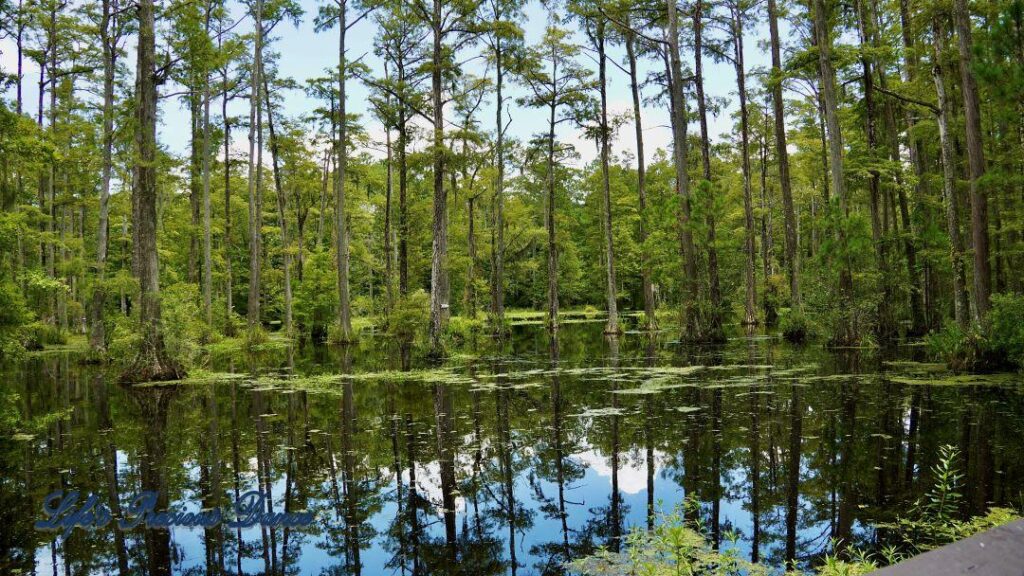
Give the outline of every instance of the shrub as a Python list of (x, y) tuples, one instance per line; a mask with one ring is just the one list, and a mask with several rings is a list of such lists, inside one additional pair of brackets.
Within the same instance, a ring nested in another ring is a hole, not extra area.
[(30, 321), (32, 316), (25, 304), (24, 298), (15, 282), (0, 279), (0, 360), (19, 356), (24, 352), (23, 339), (23, 325)]
[(1024, 368), (1024, 295), (1000, 294), (992, 296), (992, 306), (987, 319), (987, 347), (994, 357), (1019, 368)]
[(402, 340), (410, 340), (425, 333), (429, 322), (429, 297), (425, 291), (421, 289), (398, 299), (389, 318), (388, 332)]
[(813, 333), (812, 325), (808, 318), (802, 311), (790, 310), (788, 314), (784, 315), (780, 324), (781, 332), (784, 339), (788, 342), (796, 344), (800, 344), (804, 343), (810, 338)]
[(244, 334), (244, 344), (247, 349), (251, 351), (265, 344), (269, 341), (269, 334), (261, 325), (254, 325), (256, 326), (247, 327)]
[(447, 330), (447, 335), (454, 340), (458, 342), (465, 342), (481, 332), (484, 326), (484, 322), (479, 318), (473, 318), (462, 316), (454, 316), (449, 319)]
[(311, 335), (314, 340), (321, 341), (327, 338), (338, 304), (337, 290), (333, 259), (329, 251), (323, 250), (311, 253), (306, 263), (302, 281), (297, 283), (294, 293), (293, 310), (294, 320), (297, 326)]
[(209, 329), (205, 323), (203, 311), (200, 304), (202, 300), (198, 285), (189, 283), (176, 283), (161, 289), (161, 325), (166, 353), (170, 359), (183, 369), (188, 370), (194, 366), (201, 350), (200, 343), (207, 338)]
[(22, 341), (25, 348), (29, 350), (42, 350), (45, 346), (63, 345), (67, 343), (67, 335), (57, 327), (46, 323), (37, 321), (24, 326), (21, 331), (23, 340)]
[(978, 363), (981, 353), (980, 335), (973, 329), (964, 330), (954, 323), (948, 323), (939, 330), (929, 333), (925, 340), (927, 346), (931, 353), (945, 363), (951, 370), (958, 371), (972, 370)]
[(983, 329), (973, 326), (965, 330), (954, 323), (947, 324), (941, 330), (929, 334), (926, 341), (931, 352), (955, 371), (994, 370), (1013, 367), (1024, 368), (1024, 320), (1024, 296), (1002, 294), (993, 296), (992, 305)]
[(131, 317), (126, 317), (119, 314), (113, 319), (113, 327), (109, 334), (108, 354), (111, 359), (120, 363), (128, 363), (133, 359), (141, 343), (141, 331), (135, 315)]
[(349, 344), (356, 340), (359, 330), (358, 328), (359, 322), (354, 322), (350, 321), (351, 334), (347, 337), (343, 335), (340, 322), (335, 322), (331, 324), (328, 333), (328, 343), (333, 344)]
[[(206, 324), (200, 303), (201, 299), (198, 284), (176, 283), (160, 290), (161, 310), (160, 328), (166, 355), (175, 365), (186, 371), (196, 364), (201, 352), (201, 342), (205, 339), (209, 339), (209, 328)], [(109, 333), (108, 354), (110, 359), (121, 364), (129, 364), (134, 360), (141, 344), (142, 330), (138, 317), (137, 306), (130, 318), (115, 314), (112, 321), (113, 328)]]

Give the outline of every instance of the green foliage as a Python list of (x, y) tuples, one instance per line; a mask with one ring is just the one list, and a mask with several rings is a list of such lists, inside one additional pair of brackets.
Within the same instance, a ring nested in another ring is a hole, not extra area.
[(256, 325), (247, 327), (244, 333), (243, 340), (246, 350), (251, 351), (255, 351), (269, 341), (269, 334), (262, 326)]
[(15, 283), (5, 279), (0, 279), (0, 360), (17, 357), (24, 351), (23, 332), (23, 325), (30, 321), (31, 315), (19, 288)]
[(195, 365), (201, 351), (200, 343), (207, 339), (208, 328), (203, 319), (203, 313), (200, 305), (201, 299), (199, 286), (195, 284), (179, 283), (167, 287), (161, 290), (162, 315), (161, 320), (165, 348), (170, 359), (183, 369), (188, 370)]
[(926, 343), (932, 354), (944, 362), (951, 370), (958, 371), (971, 370), (977, 363), (980, 350), (979, 344), (980, 338), (979, 334), (973, 330), (964, 330), (954, 323), (948, 323), (939, 330), (931, 333), (926, 337)]
[(108, 346), (108, 355), (110, 359), (123, 364), (130, 362), (141, 344), (141, 330), (137, 320), (133, 317), (118, 315), (113, 322), (113, 328), (110, 332)]
[(1018, 368), (1024, 368), (1024, 296), (1012, 294), (998, 294), (992, 296), (992, 305), (987, 320), (987, 347), (993, 354)]
[(294, 295), (293, 311), (295, 323), (317, 338), (325, 338), (330, 324), (334, 318), (334, 311), (338, 304), (333, 257), (329, 251), (324, 250), (312, 253), (307, 260), (302, 281), (298, 283)]
[(485, 326), (485, 322), (483, 318), (472, 318), (464, 316), (453, 316), (449, 320), (446, 330), (446, 335), (457, 343), (463, 343), (472, 339), (473, 336), (481, 334)]
[(929, 334), (926, 341), (931, 352), (955, 371), (995, 370), (1006, 367), (1024, 368), (1024, 325), (1021, 321), (1024, 316), (1024, 296), (1008, 294), (998, 294), (992, 296), (992, 305), (984, 329), (973, 325), (967, 331), (952, 323), (948, 323), (940, 330)]
[(37, 321), (24, 326), (21, 331), (25, 349), (30, 350), (42, 350), (44, 347), (54, 345), (63, 345), (67, 343), (67, 334), (63, 333), (60, 329), (52, 325)]
[(403, 341), (412, 340), (425, 334), (429, 323), (429, 296), (424, 290), (417, 290), (397, 300), (394, 308), (388, 320), (388, 332)]
[(791, 310), (782, 316), (780, 327), (783, 338), (788, 342), (796, 344), (803, 344), (815, 334), (815, 328), (808, 317), (801, 310)]
[[(168, 358), (186, 370), (196, 365), (200, 357), (203, 342), (212, 340), (210, 330), (204, 321), (200, 303), (199, 287), (195, 284), (177, 283), (163, 289), (160, 294), (162, 310), (161, 323), (161, 332)], [(112, 321), (112, 330), (109, 330), (108, 355), (111, 360), (120, 364), (130, 363), (135, 357), (141, 343), (142, 329), (136, 313), (129, 317), (118, 315)]]
[(331, 344), (349, 344), (358, 339), (358, 333), (353, 325), (351, 334), (345, 335), (341, 327), (340, 322), (335, 322), (330, 325), (328, 332), (327, 342)]

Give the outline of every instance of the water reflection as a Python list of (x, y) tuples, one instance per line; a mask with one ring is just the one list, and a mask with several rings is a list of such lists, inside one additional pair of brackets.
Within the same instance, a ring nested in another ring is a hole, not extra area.
[[(500, 355), (492, 351), (440, 368), (426, 364), (410, 347), (380, 340), (344, 350), (307, 347), (245, 362), (251, 375), (220, 382), (122, 388), (96, 366), (79, 365), (70, 357), (48, 356), (6, 370), (0, 389), (0, 416), (18, 431), (0, 438), (0, 571), (50, 574), (395, 574), (410, 575), (563, 574), (565, 562), (603, 547), (617, 549), (628, 529), (652, 525), (658, 513), (690, 497), (700, 503), (686, 514), (706, 526), (715, 546), (738, 546), (747, 557), (776, 567), (809, 565), (838, 539), (845, 545), (868, 545), (877, 535), (869, 528), (927, 488), (940, 445), (955, 444), (964, 454), (966, 514), (994, 504), (1020, 503), (1024, 417), (1020, 383), (1009, 379), (968, 386), (922, 385), (930, 366), (885, 362), (869, 353), (831, 355), (815, 348), (794, 349), (763, 339), (738, 339), (712, 351), (688, 349), (640, 335), (605, 338), (596, 324), (567, 325), (553, 341), (541, 330), (522, 330)], [(64, 543), (32, 529), (45, 494), (57, 488), (96, 494), (119, 516), (141, 490), (156, 490), (160, 509), (224, 508), (249, 489), (264, 492), (266, 512), (312, 511), (317, 521), (309, 528), (227, 528), (77, 532)], [(212, 368), (228, 370), (234, 361), (225, 358)]]

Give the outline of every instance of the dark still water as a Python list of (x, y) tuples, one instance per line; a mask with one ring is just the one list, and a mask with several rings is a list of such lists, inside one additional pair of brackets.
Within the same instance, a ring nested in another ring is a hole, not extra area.
[[(601, 335), (602, 323), (566, 325), (555, 348), (537, 327), (520, 327), (507, 350), (462, 355), (436, 367), (383, 339), (366, 338), (348, 353), (321, 347), (271, 350), (258, 358), (216, 358), (202, 382), (124, 389), (98, 367), (81, 365), (73, 357), (51, 353), (5, 369), (0, 391), (0, 507), (0, 574), (560, 574), (565, 562), (603, 546), (613, 548), (630, 528), (647, 526), (650, 511), (670, 510), (687, 496), (701, 503), (694, 515), (712, 537), (767, 565), (781, 567), (790, 559), (806, 567), (830, 548), (832, 537), (870, 547), (874, 522), (889, 519), (930, 486), (929, 471), (944, 444), (960, 448), (966, 514), (997, 504), (1021, 505), (1024, 464), (1024, 388), (1018, 375), (953, 380), (935, 365), (916, 362), (921, 350), (907, 347), (883, 359), (875, 350), (833, 355), (816, 347), (796, 348), (765, 338), (736, 338), (723, 347), (698, 351), (632, 333), (612, 342)], [(158, 509), (229, 508), (237, 493), (260, 489), (276, 512), (310, 511), (315, 519), (308, 528), (204, 528), (76, 530), (63, 542), (33, 528), (47, 494), (59, 488), (97, 495), (106, 506), (123, 509), (143, 489), (159, 492)]]

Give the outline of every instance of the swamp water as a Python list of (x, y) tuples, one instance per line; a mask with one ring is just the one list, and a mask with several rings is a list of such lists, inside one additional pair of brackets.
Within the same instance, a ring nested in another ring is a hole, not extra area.
[[(650, 512), (669, 511), (686, 497), (701, 503), (691, 514), (721, 546), (737, 546), (745, 556), (778, 568), (792, 560), (805, 567), (831, 548), (832, 538), (870, 547), (875, 522), (890, 519), (926, 490), (942, 444), (959, 447), (966, 514), (994, 505), (1020, 505), (1024, 491), (1024, 388), (1019, 375), (951, 378), (939, 366), (922, 362), (920, 348), (829, 353), (817, 347), (796, 348), (768, 338), (735, 338), (723, 347), (697, 350), (631, 333), (609, 342), (599, 322), (565, 325), (555, 348), (541, 327), (518, 327), (506, 350), (456, 357), (436, 366), (385, 339), (368, 336), (347, 353), (324, 347), (274, 348), (255, 358), (213, 358), (208, 373), (185, 383), (124, 388), (99, 367), (83, 365), (70, 353), (41, 354), (1, 372), (0, 419), (17, 432), (0, 440), (0, 573), (79, 574), (559, 574), (565, 562), (606, 546), (614, 549), (628, 529), (649, 524)], [(260, 489), (276, 511), (309, 511), (315, 520), (306, 528), (192, 528), (74, 531), (65, 542), (35, 528), (46, 495), (59, 488), (94, 494), (106, 505), (124, 507), (143, 489), (160, 493), (157, 509), (229, 508), (238, 493)]]

